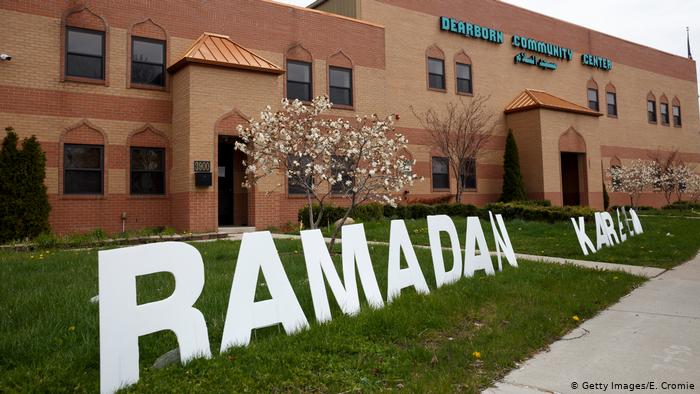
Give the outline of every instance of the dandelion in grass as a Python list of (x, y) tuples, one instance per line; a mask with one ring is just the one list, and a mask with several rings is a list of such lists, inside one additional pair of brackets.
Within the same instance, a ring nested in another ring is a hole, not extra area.
[(575, 316), (572, 316), (572, 319), (577, 322), (581, 321), (580, 320), (580, 319), (577, 315), (573, 315)]
[(476, 359), (480, 359), (481, 357), (481, 353), (477, 351), (474, 351), (472, 354), (472, 356)]
[(76, 328), (74, 328), (76, 327), (72, 325), (68, 327), (68, 331), (73, 332), (74, 332)]

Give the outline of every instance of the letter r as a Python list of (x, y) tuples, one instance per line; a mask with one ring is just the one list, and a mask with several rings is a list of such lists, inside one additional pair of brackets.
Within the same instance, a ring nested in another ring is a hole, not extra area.
[[(124, 386), (137, 382), (139, 378), (139, 353), (138, 340), (140, 336), (163, 330), (171, 330), (176, 334), (180, 350), (180, 356), (183, 363), (198, 356), (211, 357), (207, 329), (204, 317), (193, 305), (201, 293), (204, 283), (204, 270), (201, 256), (195, 248), (185, 243), (175, 242), (158, 243), (103, 251), (98, 252), (100, 347), (100, 389), (102, 393), (112, 393)], [(172, 294), (164, 300), (137, 305), (136, 277), (158, 272), (170, 272), (175, 278), (175, 288)]]

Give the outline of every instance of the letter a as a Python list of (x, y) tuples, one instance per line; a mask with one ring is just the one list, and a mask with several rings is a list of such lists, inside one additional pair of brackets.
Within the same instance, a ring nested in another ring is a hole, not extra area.
[[(464, 277), (472, 277), (475, 271), (483, 269), (489, 275), (496, 275), (492, 263), (490, 254), (480, 222), (478, 217), (467, 217), (467, 224), (465, 246)], [(480, 254), (476, 255), (475, 245), (478, 243)]]
[[(446, 215), (439, 215), (435, 216), (427, 216), (427, 222), (430, 246), (434, 269), (436, 282), (436, 286), (438, 287), (455, 282), (461, 278), (462, 274), (462, 259), (460, 243), (454, 223), (450, 217)], [(453, 257), (453, 268), (446, 273), (440, 236), (440, 232), (445, 232), (449, 235)]]
[(636, 234), (642, 234), (643, 230), (641, 222), (637, 214), (634, 210), (635, 209), (630, 209), (629, 211), (633, 225), (635, 235)]
[(585, 221), (584, 217), (579, 217), (578, 220), (579, 222), (578, 227), (575, 219), (571, 218), (572, 223), (576, 233), (579, 243), (584, 255), (587, 256), (589, 255), (588, 249), (593, 253), (597, 252), (592, 242), (585, 232)]
[[(100, 389), (102, 393), (112, 393), (120, 388), (139, 381), (139, 336), (163, 330), (172, 330), (176, 335), (180, 351), (180, 359), (183, 364), (196, 357), (211, 357), (207, 329), (204, 317), (193, 305), (201, 293), (204, 283), (204, 271), (202, 259), (198, 251), (190, 245), (177, 242), (158, 243), (103, 251), (98, 252), (100, 348)], [(175, 288), (172, 295), (163, 300), (137, 305), (136, 277), (158, 272), (169, 272), (175, 277)]]
[[(402, 289), (408, 287), (413, 286), (419, 294), (428, 294), (429, 290), (419, 264), (404, 222), (403, 220), (391, 220), (388, 266), (388, 284), (387, 301), (390, 302), (395, 298), (399, 296)], [(406, 260), (408, 268), (404, 269), (400, 269), (401, 253), (402, 249)]]
[[(244, 233), (233, 279), (221, 346), (221, 353), (233, 346), (247, 346), (250, 341), (251, 333), (253, 329), (271, 326), (282, 323), (286, 333), (291, 334), (308, 327), (308, 323), (285, 272), (278, 254), (270, 232), (265, 232)], [(258, 275), (261, 270), (268, 287), (271, 299), (255, 302)]]

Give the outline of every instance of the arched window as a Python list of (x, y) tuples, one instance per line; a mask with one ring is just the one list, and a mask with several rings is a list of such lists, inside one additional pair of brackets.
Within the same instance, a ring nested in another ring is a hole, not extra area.
[(311, 53), (300, 44), (295, 44), (288, 49), (286, 55), (286, 74), (287, 78), (286, 87), (286, 97), (291, 100), (296, 99), (307, 102), (313, 100), (313, 59)]
[(133, 24), (129, 32), (128, 53), (128, 57), (129, 87), (164, 88), (166, 85), (166, 79), (167, 75), (166, 70), (168, 49), (167, 46), (167, 35), (164, 29), (149, 18), (143, 21)]
[(606, 95), (607, 111), (607, 115), (611, 117), (618, 117), (618, 109), (616, 89), (612, 83), (608, 83), (606, 87)]
[(668, 100), (665, 94), (661, 96), (660, 101), (660, 112), (661, 124), (665, 126), (669, 126), (670, 124), (670, 118), (669, 105)]
[(672, 114), (674, 127), (680, 127), (682, 126), (682, 122), (681, 107), (679, 99), (675, 96), (672, 102)]
[(354, 104), (353, 89), (353, 64), (350, 58), (342, 51), (339, 51), (327, 59), (328, 71), (328, 95), (335, 108), (352, 109)]
[(590, 79), (587, 84), (587, 100), (589, 109), (596, 111), (600, 111), (599, 101), (598, 86), (594, 79)]
[(445, 58), (444, 53), (437, 45), (433, 45), (426, 50), (427, 71), (428, 71), (427, 79), (428, 89), (437, 91), (446, 92), (445, 66), (444, 62)]
[(473, 69), (471, 59), (464, 51), (460, 51), (454, 56), (455, 66), (456, 93), (460, 95), (473, 95)]
[(96, 14), (84, 5), (69, 9), (62, 16), (62, 52), (61, 57), (62, 61), (61, 80), (66, 81), (87, 82), (107, 85), (108, 78), (106, 74), (107, 66), (108, 42), (107, 38), (108, 26), (104, 18)]
[(657, 122), (657, 116), (656, 99), (652, 92), (649, 92), (647, 96), (647, 106), (648, 122), (651, 123), (656, 124)]

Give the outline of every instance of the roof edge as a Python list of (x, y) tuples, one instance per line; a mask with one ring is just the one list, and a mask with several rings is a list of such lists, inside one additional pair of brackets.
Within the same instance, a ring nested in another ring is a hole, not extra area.
[(240, 69), (250, 71), (254, 71), (278, 75), (284, 74), (286, 70), (281, 68), (276, 70), (260, 67), (240, 65), (241, 64), (233, 64), (225, 62), (214, 61), (187, 57), (183, 57), (177, 62), (167, 68), (167, 72), (174, 73), (183, 68), (189, 64), (196, 64), (213, 66), (225, 68)]

